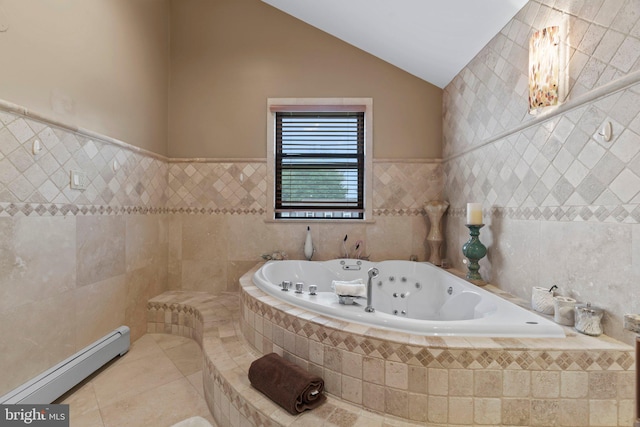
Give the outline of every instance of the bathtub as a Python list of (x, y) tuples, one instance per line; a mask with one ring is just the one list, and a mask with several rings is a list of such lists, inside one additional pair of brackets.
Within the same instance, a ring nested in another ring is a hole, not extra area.
[[(376, 262), (346, 259), (317, 262), (292, 260), (266, 262), (253, 276), (254, 284), (267, 293), (286, 302), (326, 316), (379, 328), (420, 335), (435, 336), (536, 337), (565, 337), (563, 328), (550, 320), (520, 307), (429, 263), (395, 260)], [(359, 279), (367, 283), (369, 269), (376, 267), (379, 276), (373, 278), (372, 305), (375, 311), (365, 312), (366, 298), (347, 299), (350, 305), (341, 304), (331, 285), (333, 280), (349, 281)], [(291, 281), (290, 291), (282, 291), (282, 281)], [(303, 293), (295, 293), (295, 283), (303, 283)], [(309, 293), (309, 285), (317, 286), (316, 296)]]

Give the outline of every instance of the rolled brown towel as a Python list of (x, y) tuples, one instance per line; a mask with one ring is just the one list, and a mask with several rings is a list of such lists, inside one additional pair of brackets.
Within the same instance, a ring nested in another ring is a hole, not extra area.
[(324, 382), (322, 378), (311, 374), (295, 364), (284, 359), (275, 353), (270, 353), (252, 362), (248, 375), (250, 381), (253, 386), (272, 400), (294, 415), (318, 406), (327, 399), (323, 394)]

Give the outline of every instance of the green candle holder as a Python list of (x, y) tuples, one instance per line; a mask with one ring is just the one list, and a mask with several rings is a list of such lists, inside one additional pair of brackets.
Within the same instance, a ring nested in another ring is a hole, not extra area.
[(466, 278), (472, 280), (483, 280), (479, 272), (480, 267), (478, 261), (486, 255), (487, 249), (479, 240), (480, 229), (485, 225), (483, 224), (466, 224), (466, 226), (470, 231), (470, 239), (462, 246), (462, 252), (469, 261)]

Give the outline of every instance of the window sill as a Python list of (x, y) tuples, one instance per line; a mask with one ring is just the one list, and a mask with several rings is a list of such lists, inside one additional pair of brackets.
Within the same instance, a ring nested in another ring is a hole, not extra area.
[(264, 223), (268, 223), (273, 224), (277, 223), (298, 224), (306, 224), (306, 225), (322, 223), (325, 224), (341, 224), (345, 223), (360, 224), (373, 224), (376, 222), (375, 219), (329, 219), (318, 218), (314, 219), (263, 219)]

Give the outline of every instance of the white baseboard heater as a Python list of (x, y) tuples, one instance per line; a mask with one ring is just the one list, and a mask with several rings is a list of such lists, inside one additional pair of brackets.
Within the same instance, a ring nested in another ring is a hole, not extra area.
[(122, 356), (128, 351), (130, 344), (130, 329), (126, 326), (121, 326), (83, 349), (24, 384), (11, 391), (0, 398), (0, 404), (50, 404), (91, 374), (118, 355)]

